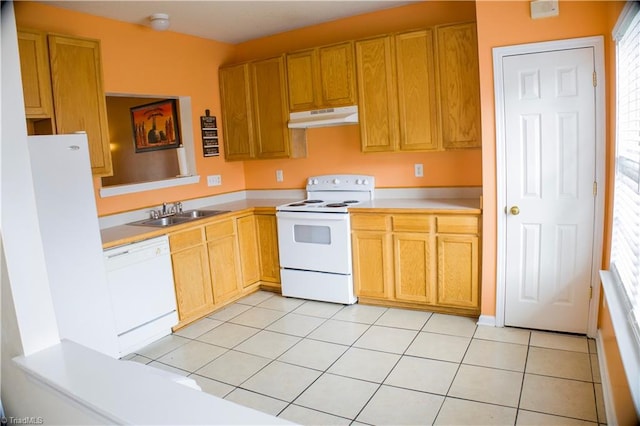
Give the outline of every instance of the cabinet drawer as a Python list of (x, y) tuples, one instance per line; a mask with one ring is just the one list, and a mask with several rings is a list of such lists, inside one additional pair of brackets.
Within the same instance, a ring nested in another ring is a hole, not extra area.
[(215, 239), (234, 234), (233, 220), (227, 220), (219, 222), (206, 226), (206, 236), (207, 240)]
[(395, 215), (392, 217), (393, 231), (410, 232), (431, 232), (433, 227), (432, 224), (432, 216), (422, 215)]
[(352, 214), (350, 218), (351, 222), (351, 228), (355, 230), (387, 230), (387, 215), (369, 214)]
[(448, 233), (471, 234), (478, 234), (478, 217), (474, 216), (439, 216), (437, 219), (437, 233)]
[(200, 244), (203, 242), (202, 228), (199, 227), (176, 233), (169, 235), (170, 248), (172, 252)]

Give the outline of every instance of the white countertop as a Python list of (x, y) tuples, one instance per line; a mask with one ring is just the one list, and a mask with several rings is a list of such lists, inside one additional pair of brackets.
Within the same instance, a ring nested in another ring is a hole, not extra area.
[(172, 381), (164, 374), (157, 374), (152, 367), (114, 359), (70, 341), (63, 341), (58, 344), (31, 355), (14, 358), (15, 363), (37, 381), (51, 387), (92, 412), (96, 413), (117, 424), (154, 425), (169, 424), (246, 425), (250, 424), (271, 425), (292, 423), (211, 395)]
[[(412, 213), (433, 213), (444, 212), (448, 213), (481, 214), (481, 200), (479, 188), (445, 188), (441, 189), (423, 188), (415, 189), (400, 189), (376, 190), (376, 199), (349, 208), (350, 212), (397, 210), (405, 210)], [(274, 208), (280, 205), (298, 201), (304, 198), (304, 192), (299, 190), (286, 190), (284, 191), (255, 191), (245, 194), (246, 198), (227, 200), (236, 194), (225, 195), (220, 200), (225, 202), (200, 202), (196, 205), (185, 205), (185, 210), (195, 208), (205, 210), (228, 210), (231, 214), (250, 209), (259, 208)], [(105, 248), (154, 237), (185, 228), (185, 224), (176, 226), (161, 228), (121, 224), (114, 226), (106, 227), (101, 230), (102, 243)], [(127, 221), (132, 222), (141, 218), (130, 217)], [(190, 226), (197, 224), (196, 220), (186, 223)], [(269, 198), (271, 194), (285, 196)], [(148, 217), (148, 213), (144, 213), (144, 217)]]

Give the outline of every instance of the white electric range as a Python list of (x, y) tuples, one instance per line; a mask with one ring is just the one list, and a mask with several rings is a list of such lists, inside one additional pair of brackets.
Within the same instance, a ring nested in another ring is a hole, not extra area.
[(348, 208), (373, 199), (375, 187), (375, 180), (373, 176), (361, 175), (339, 174), (308, 177), (306, 188), (308, 197), (304, 200), (279, 206), (276, 213), (277, 219), (282, 291), (283, 296), (347, 304), (357, 303), (353, 285), (350, 227)]

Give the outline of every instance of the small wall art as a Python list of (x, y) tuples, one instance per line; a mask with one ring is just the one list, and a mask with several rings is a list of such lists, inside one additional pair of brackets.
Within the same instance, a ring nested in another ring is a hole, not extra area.
[(180, 144), (180, 137), (177, 113), (176, 99), (166, 99), (166, 100), (138, 106), (130, 108), (133, 133), (135, 148), (136, 153), (164, 149), (177, 148)]

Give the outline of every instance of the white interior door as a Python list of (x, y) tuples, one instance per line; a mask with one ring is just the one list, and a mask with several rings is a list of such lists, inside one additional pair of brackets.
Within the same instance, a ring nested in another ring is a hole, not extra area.
[(583, 333), (587, 332), (590, 303), (595, 203), (596, 149), (594, 69), (594, 50), (590, 47), (508, 56), (502, 60), (505, 128), (506, 240), (504, 325), (550, 330)]

